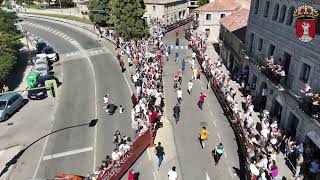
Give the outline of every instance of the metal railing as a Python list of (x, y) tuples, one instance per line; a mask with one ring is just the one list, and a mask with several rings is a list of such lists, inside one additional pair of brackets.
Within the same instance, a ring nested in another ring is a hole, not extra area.
[(311, 118), (315, 120), (320, 123), (320, 106), (318, 105), (314, 105), (311, 97), (309, 96), (303, 96), (301, 102), (299, 102), (299, 106), (301, 110), (305, 112), (305, 114), (306, 114)]
[(184, 25), (189, 23), (189, 22), (193, 21), (194, 17), (192, 16), (190, 16), (185, 19), (181, 20), (169, 25), (165, 26), (165, 33), (167, 33), (171, 31), (177, 29), (175, 28), (180, 27)]

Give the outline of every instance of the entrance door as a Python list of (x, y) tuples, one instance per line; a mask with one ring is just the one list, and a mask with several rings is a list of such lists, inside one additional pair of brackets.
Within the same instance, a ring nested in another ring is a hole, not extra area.
[(288, 128), (289, 128), (290, 133), (292, 137), (295, 137), (296, 135), (296, 131), (299, 121), (297, 117), (291, 113), (290, 115)]
[(275, 101), (274, 112), (273, 117), (276, 117), (278, 121), (278, 124), (280, 124), (282, 111), (282, 107), (280, 103), (276, 100)]

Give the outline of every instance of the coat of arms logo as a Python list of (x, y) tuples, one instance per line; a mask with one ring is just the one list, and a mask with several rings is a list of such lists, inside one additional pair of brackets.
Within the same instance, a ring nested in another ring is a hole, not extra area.
[(299, 40), (303, 42), (309, 42), (313, 40), (315, 36), (316, 32), (316, 25), (318, 14), (319, 16), (318, 10), (314, 9), (312, 6), (308, 5), (303, 5), (294, 11), (293, 15), (297, 18), (296, 21), (296, 34)]

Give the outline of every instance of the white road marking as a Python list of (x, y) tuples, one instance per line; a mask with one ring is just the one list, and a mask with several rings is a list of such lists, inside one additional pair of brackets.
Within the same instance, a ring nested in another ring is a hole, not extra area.
[(217, 136), (220, 142), (221, 142), (221, 137), (219, 133), (220, 132), (217, 132)]
[(206, 173), (206, 180), (211, 180), (207, 172)]
[(61, 153), (54, 154), (52, 155), (48, 155), (43, 157), (43, 161), (47, 160), (54, 159), (67, 156), (81, 153), (86, 152), (92, 151), (93, 149), (92, 145), (91, 147), (84, 148), (70, 151), (65, 152)]
[(216, 128), (217, 124), (216, 126), (216, 121), (214, 119), (213, 124)]
[(213, 116), (213, 112), (211, 111), (210, 110), (210, 115)]
[(157, 180), (157, 177), (156, 172), (153, 172), (153, 176), (154, 180)]
[(151, 158), (150, 149), (147, 149), (147, 151), (148, 159), (151, 160)]
[(232, 171), (230, 167), (228, 167), (229, 173), (232, 179), (233, 179), (235, 175), (234, 176), (234, 172), (233, 174)]
[(203, 86), (201, 87), (204, 92), (204, 87)]
[(227, 154), (224, 150), (224, 154), (223, 152), (225, 158), (227, 158)]
[[(45, 142), (42, 150), (41, 155), (37, 164), (35, 171), (33, 175), (33, 178), (31, 179), (35, 179), (37, 175), (38, 170), (39, 170), (42, 159), (42, 158), (44, 155), (45, 151), (49, 138), (49, 136), (47, 136), (45, 140)], [(54, 121), (54, 117), (51, 123), (50, 129), (48, 134), (50, 134), (52, 131)]]

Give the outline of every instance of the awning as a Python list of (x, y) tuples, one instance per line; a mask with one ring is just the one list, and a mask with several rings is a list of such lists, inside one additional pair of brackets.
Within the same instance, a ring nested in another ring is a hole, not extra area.
[(320, 150), (320, 134), (319, 134), (314, 131), (311, 131), (307, 133), (307, 135)]

